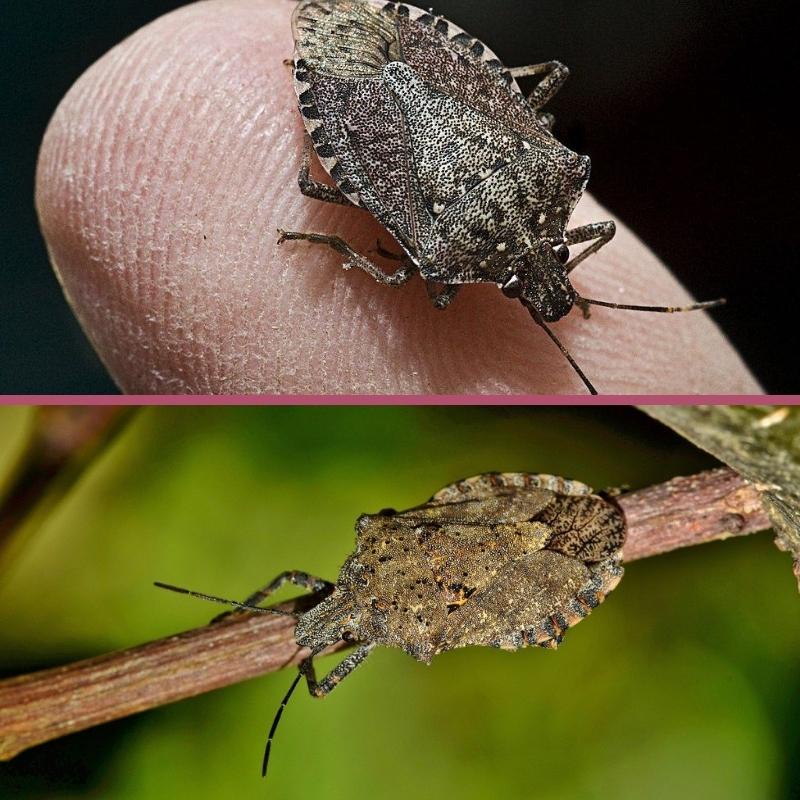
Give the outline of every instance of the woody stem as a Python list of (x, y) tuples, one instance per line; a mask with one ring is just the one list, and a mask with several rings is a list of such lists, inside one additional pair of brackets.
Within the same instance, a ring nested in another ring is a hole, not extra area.
[[(294, 619), (246, 613), (233, 613), (220, 622), (121, 651), (0, 681), (0, 760), (7, 760), (35, 745), (109, 721), (226, 686), (299, 663), (310, 651), (298, 647), (293, 638)], [(753, 533), (772, 527), (757, 490), (729, 468), (720, 468), (632, 492), (618, 498), (629, 525), (624, 555), (627, 562), (707, 542)], [(313, 594), (276, 607), (287, 610), (304, 610), (315, 603)], [(330, 652), (346, 646), (339, 642)]]

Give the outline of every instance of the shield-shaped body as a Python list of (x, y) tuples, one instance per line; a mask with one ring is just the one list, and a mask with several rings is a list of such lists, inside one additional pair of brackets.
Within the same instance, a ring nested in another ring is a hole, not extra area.
[(563, 241), (567, 222), (589, 178), (589, 161), (558, 143), (522, 94), (511, 74), (487, 47), (445, 19), (411, 6), (374, 0), (303, 0), (294, 12), (293, 27), (296, 45), (295, 85), (304, 122), (322, 164), (347, 199), (371, 212), (390, 232), (426, 280), (452, 285), (485, 281), (503, 285), (516, 276), (526, 284), (526, 298), (546, 320), (558, 320), (570, 310), (576, 299), (563, 265), (552, 253)]
[(296, 633), (298, 642), (315, 648), (341, 638), (400, 648), (427, 663), (439, 652), (470, 645), (515, 649), (529, 645), (556, 648), (566, 630), (581, 620), (616, 586), (622, 576), (621, 551), (625, 535), (625, 519), (614, 502), (594, 494), (587, 485), (552, 476), (521, 473), (491, 473), (460, 481), (442, 489), (426, 504), (400, 513), (390, 510), (358, 518), (356, 550), (344, 565), (333, 593), (301, 618)]

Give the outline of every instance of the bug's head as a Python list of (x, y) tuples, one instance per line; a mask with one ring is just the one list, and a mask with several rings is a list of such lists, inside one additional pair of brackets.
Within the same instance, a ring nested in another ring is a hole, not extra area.
[(546, 322), (555, 322), (567, 315), (575, 304), (577, 294), (571, 284), (565, 267), (570, 257), (569, 249), (562, 240), (557, 239), (553, 241), (545, 240), (523, 255), (514, 263), (512, 275), (501, 285), (501, 289), (506, 297), (518, 299), (525, 305), (536, 310)]
[(297, 644), (308, 647), (317, 652), (341, 640), (348, 642), (361, 639), (360, 628), (360, 615), (351, 592), (338, 586), (331, 595), (301, 616), (295, 631)]

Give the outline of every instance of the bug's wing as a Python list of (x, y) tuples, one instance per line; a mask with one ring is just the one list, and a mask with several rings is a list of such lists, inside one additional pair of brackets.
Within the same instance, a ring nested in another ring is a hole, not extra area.
[(500, 575), (480, 592), (475, 594), (464, 606), (448, 616), (443, 649), (472, 644), (516, 649), (526, 645), (557, 646), (564, 631), (584, 618), (618, 584), (623, 571), (615, 559), (608, 559), (595, 565), (588, 565), (581, 561), (549, 550), (542, 550), (514, 562)]
[(481, 498), (463, 498), (445, 503), (430, 503), (396, 514), (394, 519), (409, 525), (431, 524), (439, 526), (475, 527), (477, 533), (491, 526), (524, 523), (534, 518), (553, 501), (554, 495), (548, 489), (532, 488), (526, 492), (511, 492), (497, 493)]
[(537, 521), (546, 524), (551, 532), (545, 547), (549, 550), (563, 554), (588, 563), (600, 561), (611, 556), (618, 556), (624, 543), (626, 532), (625, 519), (617, 506), (597, 496), (578, 496), (556, 495), (551, 503), (537, 515)]
[(443, 615), (449, 607), (462, 605), (476, 592), (486, 587), (505, 563), (543, 547), (550, 535), (548, 526), (535, 520), (537, 516), (556, 496), (546, 489), (532, 489), (525, 493), (513, 492), (440, 504), (427, 504), (405, 511), (362, 516), (357, 525), (357, 551), (359, 559), (377, 575), (385, 575), (388, 571), (400, 575), (403, 586), (410, 586), (416, 596)]
[[(435, 496), (434, 501), (451, 504), (450, 497), (467, 495), (476, 498), (462, 502), (479, 504), (493, 501), (497, 492), (509, 491), (509, 484), (524, 496), (546, 494), (549, 499), (526, 521), (494, 532), (498, 546), (498, 554), (488, 561), (468, 547), (449, 553), (442, 570), (450, 579), (468, 572), (461, 580), (475, 586), (475, 591), (452, 606), (443, 639), (445, 648), (469, 643), (515, 648), (530, 644), (557, 646), (564, 630), (580, 621), (616, 586), (623, 572), (619, 563), (626, 532), (625, 517), (616, 505), (591, 493), (589, 487), (550, 476), (507, 474), (478, 476), (446, 487)], [(538, 547), (532, 547), (530, 538), (520, 535), (524, 530), (544, 532)], [(543, 484), (551, 488), (524, 488), (527, 483)]]
[[(446, 20), (410, 6), (366, 0), (303, 0), (294, 12), (293, 27), (296, 45), (295, 82), (303, 119), (322, 163), (343, 193), (382, 222), (413, 258), (430, 235), (437, 206), (449, 207), (468, 191), (524, 151), (523, 145), (545, 153), (565, 150), (540, 124), (511, 77), (491, 50)], [(383, 68), (399, 61), (410, 68), (389, 87)], [(428, 125), (430, 114), (416, 114), (423, 107), (439, 121)], [(455, 107), (434, 113), (441, 103)], [(406, 97), (405, 109), (397, 98)]]
[[(515, 506), (521, 513), (532, 511), (532, 515), (521, 519), (546, 525), (551, 533), (544, 547), (586, 561), (599, 561), (619, 551), (623, 545), (626, 531), (625, 521), (619, 508), (608, 501), (592, 493), (592, 488), (580, 482), (544, 474), (514, 473), (487, 473), (450, 484), (436, 493), (426, 506), (450, 506), (458, 508), (467, 501), (492, 501), (509, 496), (530, 497), (530, 503), (518, 500)], [(537, 503), (542, 491), (546, 492), (547, 502), (535, 507)], [(501, 504), (508, 504), (508, 499), (502, 499)]]
[(533, 488), (542, 488), (561, 494), (577, 495), (592, 494), (592, 488), (581, 482), (547, 474), (517, 473), (482, 473), (447, 485), (438, 491), (430, 500), (428, 504), (439, 504), (468, 499), (480, 499), (510, 492), (524, 492)]
[(618, 558), (625, 536), (625, 521), (618, 508), (604, 499), (592, 494), (566, 495), (539, 486), (513, 491), (496, 488), (486, 496), (425, 505), (396, 515), (391, 520), (396, 527), (414, 528), (420, 550), (425, 553), (436, 581), (447, 592), (446, 603), (455, 603), (453, 591), (465, 604), (474, 593), (478, 596), (498, 581), (504, 582), (509, 571), (517, 570), (517, 561), (526, 561), (534, 552), (545, 551), (568, 557), (576, 570), (579, 564), (588, 567), (609, 558)]
[(367, 209), (394, 235), (410, 256), (417, 251), (417, 243), (427, 236), (432, 221), (423, 206), (413, 167), (406, 123), (381, 77), (381, 71), (386, 64), (400, 57), (400, 45), (395, 18), (365, 0), (303, 0), (294, 12), (293, 25), (296, 46), (295, 65), (295, 84), (305, 125), (322, 164), (344, 194), (355, 203)]
[(493, 51), (483, 43), (444, 18), (411, 6), (379, 3), (385, 6), (384, 13), (395, 17), (403, 60), (427, 82), (443, 94), (457, 99), (495, 120), (502, 120), (508, 125), (538, 140), (551, 140), (552, 136), (539, 123), (537, 114), (531, 109), (514, 79)]

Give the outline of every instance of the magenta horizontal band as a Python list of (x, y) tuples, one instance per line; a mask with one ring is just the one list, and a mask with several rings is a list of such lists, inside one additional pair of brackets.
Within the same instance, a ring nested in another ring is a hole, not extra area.
[(241, 406), (247, 405), (282, 406), (302, 406), (321, 405), (340, 406), (395, 405), (418, 406), (586, 406), (735, 404), (760, 405), (769, 404), (800, 405), (800, 395), (606, 395), (597, 397), (572, 395), (39, 395), (0, 395), (0, 405), (96, 405), (119, 406)]

